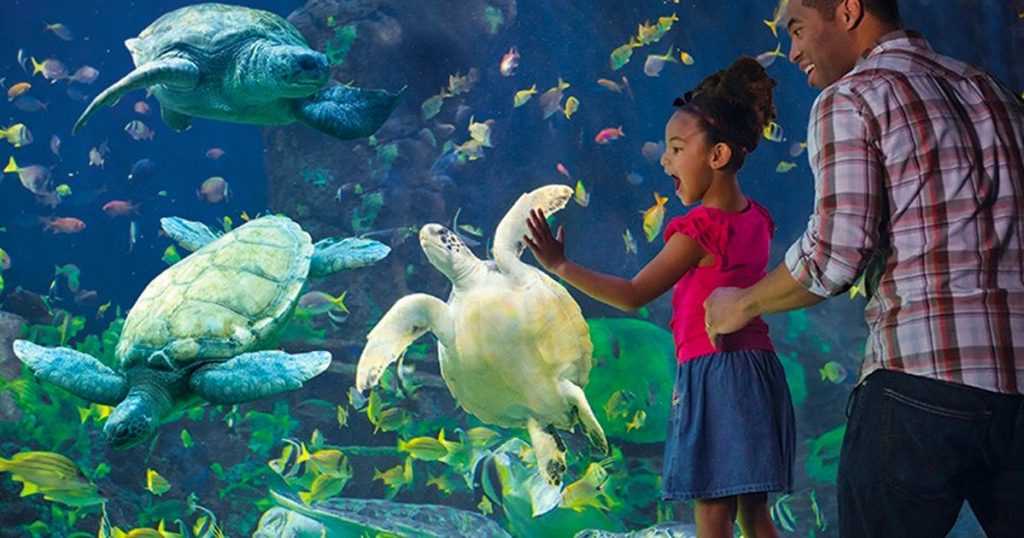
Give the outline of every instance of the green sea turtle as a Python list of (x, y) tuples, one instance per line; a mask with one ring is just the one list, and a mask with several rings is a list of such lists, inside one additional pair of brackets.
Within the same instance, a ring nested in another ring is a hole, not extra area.
[(578, 421), (595, 447), (607, 452), (607, 440), (584, 394), (592, 362), (592, 346), (581, 310), (566, 290), (543, 272), (520, 261), (527, 218), (530, 208), (542, 208), (548, 215), (564, 207), (574, 191), (565, 185), (548, 185), (521, 196), (500, 222), (494, 235), (493, 261), (480, 261), (456, 234), (439, 224), (426, 224), (419, 232), (420, 243), (430, 262), (452, 282), (453, 288), (447, 303), (427, 294), (414, 294), (399, 299), (368, 335), (368, 340), (357, 366), (356, 385), (361, 392), (376, 384), (382, 373), (416, 338), (429, 331), (437, 335), (440, 370), (451, 392), (461, 406), (484, 421), (506, 427), (526, 427), (530, 435), (540, 472), (549, 483), (559, 487), (565, 468), (565, 446), (554, 428), (571, 429)]
[(187, 6), (164, 14), (134, 38), (124, 41), (137, 68), (99, 94), (89, 105), (74, 125), (72, 132), (77, 132), (102, 105), (114, 106), (125, 93), (137, 88), (149, 88), (160, 103), (162, 119), (173, 129), (179, 131), (189, 128), (193, 116), (257, 125), (283, 125), (298, 121), (342, 140), (369, 136), (381, 126), (397, 105), (398, 95), (381, 90), (369, 90), (346, 86), (325, 87), (331, 70), (326, 56), (312, 49), (295, 27), (274, 13), (240, 6), (212, 3)]
[(297, 388), (326, 369), (332, 358), (327, 350), (292, 355), (272, 348), (276, 335), (287, 323), (308, 276), (322, 276), (338, 270), (368, 265), (386, 256), (390, 248), (378, 242), (364, 239), (326, 240), (313, 244), (308, 234), (287, 217), (269, 216), (255, 219), (222, 236), (199, 223), (169, 217), (161, 220), (164, 231), (185, 247), (198, 249), (160, 274), (145, 288), (127, 316), (115, 352), (120, 371), (116, 372), (92, 356), (69, 348), (46, 348), (23, 339), (13, 342), (14, 353), (39, 377), (89, 401), (116, 407), (103, 427), (106, 438), (114, 448), (126, 448), (146, 440), (169, 412), (206, 402), (217, 404), (234, 404), (280, 394)]

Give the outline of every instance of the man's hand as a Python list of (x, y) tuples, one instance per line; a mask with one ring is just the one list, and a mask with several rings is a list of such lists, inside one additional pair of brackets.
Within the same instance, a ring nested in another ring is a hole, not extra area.
[(712, 291), (704, 303), (705, 313), (705, 327), (709, 338), (713, 346), (718, 348), (721, 335), (733, 333), (745, 327), (755, 316), (745, 311), (743, 301), (746, 290), (734, 287), (721, 287)]

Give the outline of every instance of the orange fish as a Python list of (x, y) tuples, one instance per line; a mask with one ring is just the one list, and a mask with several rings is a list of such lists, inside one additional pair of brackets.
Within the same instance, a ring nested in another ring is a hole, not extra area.
[(123, 216), (133, 212), (137, 214), (138, 213), (137, 206), (132, 204), (131, 202), (120, 200), (114, 200), (105, 204), (102, 209), (105, 213), (112, 217)]
[(44, 219), (44, 229), (55, 233), (60, 233), (71, 234), (80, 232), (86, 228), (86, 224), (79, 219), (72, 217), (56, 217), (58, 218)]
[(595, 142), (599, 144), (606, 144), (623, 136), (625, 136), (621, 126), (617, 128), (606, 128), (601, 130), (594, 138)]
[(518, 67), (520, 56), (515, 47), (512, 47), (503, 57), (500, 63), (499, 70), (501, 75), (507, 77), (514, 74), (514, 70)]
[(31, 84), (27, 82), (20, 82), (13, 85), (9, 88), (7, 93), (8, 97), (8, 101), (11, 101), (18, 97), (27, 91), (31, 88)]

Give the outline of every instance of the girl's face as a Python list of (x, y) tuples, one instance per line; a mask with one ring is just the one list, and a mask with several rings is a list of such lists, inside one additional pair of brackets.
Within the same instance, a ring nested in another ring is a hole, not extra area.
[(665, 151), (660, 160), (666, 174), (672, 177), (676, 194), (683, 204), (688, 206), (702, 200), (712, 181), (714, 169), (710, 165), (710, 147), (702, 130), (697, 115), (683, 111), (676, 111), (667, 122), (665, 129)]

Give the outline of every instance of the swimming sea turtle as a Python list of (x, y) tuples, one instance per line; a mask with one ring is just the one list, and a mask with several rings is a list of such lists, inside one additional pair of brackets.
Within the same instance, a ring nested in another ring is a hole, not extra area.
[(565, 447), (554, 428), (571, 429), (579, 421), (594, 446), (607, 452), (607, 440), (583, 392), (591, 366), (592, 345), (581, 310), (566, 290), (543, 272), (520, 261), (529, 209), (542, 208), (548, 215), (564, 207), (574, 190), (564, 185), (548, 185), (521, 196), (497, 226), (493, 247), (494, 261), (480, 261), (454, 232), (438, 224), (426, 224), (419, 232), (420, 243), (430, 262), (452, 282), (453, 288), (447, 304), (428, 294), (414, 294), (399, 299), (368, 335), (368, 340), (357, 366), (356, 385), (361, 392), (376, 384), (385, 368), (398, 359), (408, 345), (428, 330), (437, 336), (440, 370), (451, 392), (461, 406), (484, 421), (506, 427), (527, 427), (540, 471), (550, 484), (559, 486), (565, 469)]
[(283, 125), (298, 121), (337, 138), (350, 139), (369, 136), (381, 126), (396, 106), (398, 95), (381, 90), (369, 90), (346, 86), (325, 87), (331, 70), (326, 56), (312, 49), (294, 26), (274, 13), (245, 7), (213, 3), (186, 6), (164, 14), (134, 38), (124, 41), (137, 68), (98, 95), (90, 104), (72, 128), (73, 133), (86, 124), (90, 116), (102, 105), (113, 106), (126, 92), (139, 88), (149, 88), (160, 103), (162, 119), (173, 129), (181, 132), (190, 126), (192, 116), (259, 125)]
[(329, 351), (316, 351), (294, 355), (270, 349), (279, 330), (285, 327), (308, 276), (322, 276), (338, 270), (368, 265), (387, 255), (389, 247), (367, 239), (324, 240), (314, 245), (307, 233), (287, 217), (267, 216), (251, 221), (220, 237), (204, 225), (175, 218), (161, 219), (166, 234), (198, 250), (165, 270), (146, 287), (127, 316), (115, 352), (121, 369), (117, 373), (90, 355), (68, 348), (45, 348), (23, 339), (13, 342), (15, 354), (41, 378), (91, 402), (115, 406), (103, 429), (107, 439), (114, 448), (127, 448), (147, 439), (162, 419), (173, 410), (199, 404), (203, 400), (219, 405), (247, 402), (297, 389), (306, 381), (323, 372), (332, 360)]

